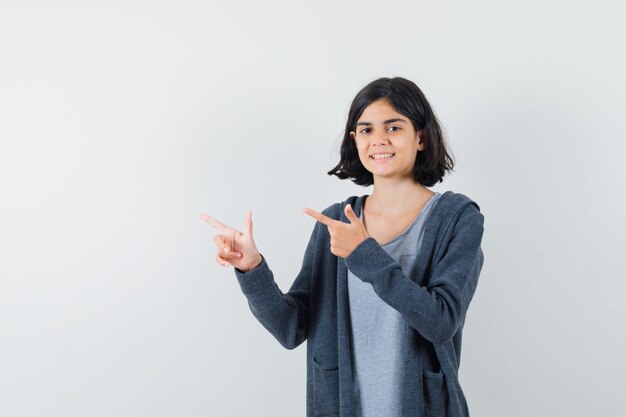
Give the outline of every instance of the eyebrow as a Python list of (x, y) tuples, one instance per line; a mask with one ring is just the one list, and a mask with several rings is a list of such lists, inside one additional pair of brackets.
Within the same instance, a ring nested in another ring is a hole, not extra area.
[[(406, 121), (402, 119), (398, 118), (392, 118), (394, 119), (389, 119), (384, 121), (383, 124), (387, 124), (397, 122), (401, 122), (406, 124)], [(370, 122), (359, 122), (358, 121), (357, 126), (364, 125), (372, 125), (372, 123)]]

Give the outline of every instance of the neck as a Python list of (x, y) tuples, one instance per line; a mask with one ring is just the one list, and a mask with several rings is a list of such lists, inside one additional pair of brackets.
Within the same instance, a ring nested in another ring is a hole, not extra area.
[(408, 178), (400, 180), (396, 178), (383, 178), (375, 177), (374, 182), (374, 189), (371, 195), (367, 199), (367, 203), (368, 211), (378, 213), (384, 213), (391, 216), (413, 211), (416, 206), (420, 205), (433, 195), (434, 192), (420, 184), (415, 182), (412, 178)]

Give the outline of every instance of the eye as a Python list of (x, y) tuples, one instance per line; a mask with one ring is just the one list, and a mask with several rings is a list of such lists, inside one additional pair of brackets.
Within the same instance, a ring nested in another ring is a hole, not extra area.
[(396, 129), (398, 130), (393, 130), (391, 131), (396, 131), (402, 129), (398, 126), (391, 126), (387, 129)]
[(362, 129), (358, 132), (364, 134), (369, 133), (370, 128), (364, 128)]

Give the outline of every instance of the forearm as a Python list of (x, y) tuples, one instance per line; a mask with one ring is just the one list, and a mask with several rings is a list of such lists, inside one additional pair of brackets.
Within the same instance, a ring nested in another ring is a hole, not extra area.
[(483, 255), (480, 246), (482, 234), (482, 218), (468, 216), (461, 221), (447, 247), (443, 249), (444, 254), (441, 259), (435, 260), (425, 285), (417, 284), (423, 280), (406, 275), (399, 264), (371, 237), (362, 243), (346, 258), (346, 264), (353, 273), (365, 282), (369, 282), (380, 298), (403, 315), (409, 325), (415, 329), (424, 337), (434, 343), (443, 343), (452, 338), (462, 324), (468, 307), (474, 293), (483, 260)]
[(293, 349), (306, 339), (306, 314), (305, 307), (292, 294), (284, 294), (278, 287), (274, 280), (273, 275), (264, 257), (261, 256), (261, 263), (246, 273), (235, 268), (235, 273), (243, 293), (246, 297), (251, 311), (263, 326), (287, 349)]

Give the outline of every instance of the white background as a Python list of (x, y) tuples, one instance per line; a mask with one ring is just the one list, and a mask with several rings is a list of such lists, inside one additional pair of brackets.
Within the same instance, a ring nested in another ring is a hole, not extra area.
[(626, 416), (626, 386), (625, 225), (626, 81), (624, 10), (619, 1), (346, 1), (342, 2), (246, 1), (235, 2), (179, 1), (0, 1), (0, 417), (45, 416), (296, 416), (305, 414), (305, 346), (285, 351), (250, 313), (231, 269), (215, 264), (214, 230), (198, 218), (203, 211), (241, 229), (246, 210), (253, 210), (255, 238), (285, 292), (298, 272), (314, 221), (300, 211), (304, 205), (320, 210), (347, 197), (372, 191), (325, 175), (335, 164), (349, 105), (358, 90), (377, 77), (398, 75), (411, 79), (422, 88), (442, 122), (457, 163), (455, 172), (432, 190), (462, 192), (478, 202), (485, 217), (484, 268), (466, 323), (460, 376), (473, 416)]

